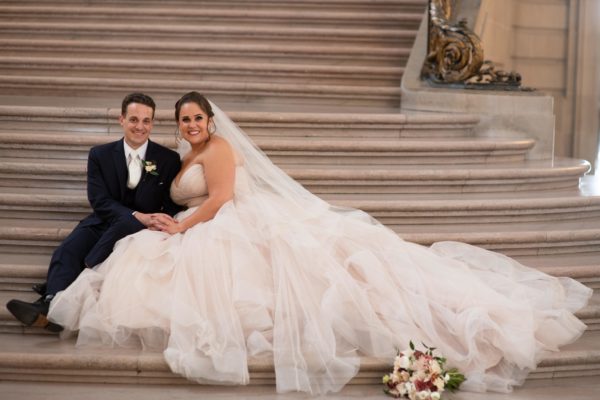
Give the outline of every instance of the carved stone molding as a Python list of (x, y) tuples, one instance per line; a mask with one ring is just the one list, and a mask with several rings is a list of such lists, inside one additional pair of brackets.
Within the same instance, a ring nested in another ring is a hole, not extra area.
[(455, 24), (451, 23), (456, 0), (429, 0), (428, 13), (428, 36), (427, 55), (421, 73), (421, 78), (434, 85), (439, 85), (463, 88), (505, 90), (532, 90), (521, 87), (521, 76), (513, 71), (508, 73), (497, 69), (493, 62), (484, 60), (484, 51), (479, 37), (470, 29), (466, 25), (466, 21), (461, 21)]

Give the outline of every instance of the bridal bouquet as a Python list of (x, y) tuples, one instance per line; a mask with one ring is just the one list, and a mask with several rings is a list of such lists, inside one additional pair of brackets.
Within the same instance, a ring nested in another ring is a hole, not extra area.
[(430, 348), (424, 345), (425, 351), (416, 350), (411, 340), (409, 349), (399, 352), (395, 359), (393, 372), (383, 377), (384, 389), (385, 393), (395, 398), (405, 397), (411, 400), (439, 400), (443, 391), (447, 389), (451, 391), (457, 390), (465, 378), (456, 368), (445, 370), (446, 358), (432, 355), (435, 348)]

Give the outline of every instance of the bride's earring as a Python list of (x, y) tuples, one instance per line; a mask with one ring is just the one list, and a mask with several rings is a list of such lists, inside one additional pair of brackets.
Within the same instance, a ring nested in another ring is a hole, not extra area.
[(175, 130), (174, 134), (175, 136), (175, 140), (176, 144), (179, 144), (181, 142), (182, 138), (178, 126)]

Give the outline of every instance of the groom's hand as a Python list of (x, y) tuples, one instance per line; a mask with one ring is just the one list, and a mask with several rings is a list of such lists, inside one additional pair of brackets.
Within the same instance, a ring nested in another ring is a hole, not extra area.
[(136, 211), (133, 215), (138, 221), (148, 228), (150, 228), (150, 226), (152, 222), (151, 214), (147, 214)]
[(164, 231), (166, 227), (167, 226), (175, 222), (176, 222), (174, 218), (167, 214), (161, 213), (153, 213), (155, 214), (151, 214), (151, 218), (152, 222), (151, 221), (152, 230), (159, 230)]
[(135, 212), (134, 216), (138, 221), (151, 230), (161, 230), (161, 226), (160, 221), (157, 217), (159, 215), (164, 215), (169, 218), (172, 218), (165, 214), (158, 213), (152, 214), (147, 214), (139, 212)]
[(162, 231), (167, 233), (172, 234), (183, 232), (183, 227), (179, 223), (179, 222), (170, 216), (165, 214), (153, 214), (156, 222), (156, 227)]

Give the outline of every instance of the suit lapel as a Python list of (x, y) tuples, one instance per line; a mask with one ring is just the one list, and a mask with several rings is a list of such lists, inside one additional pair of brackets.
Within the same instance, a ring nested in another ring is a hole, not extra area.
[(123, 139), (115, 142), (115, 146), (113, 150), (113, 159), (117, 176), (119, 186), (120, 190), (120, 195), (122, 199), (124, 197), (127, 180), (127, 173), (128, 175), (127, 164), (125, 158)]

